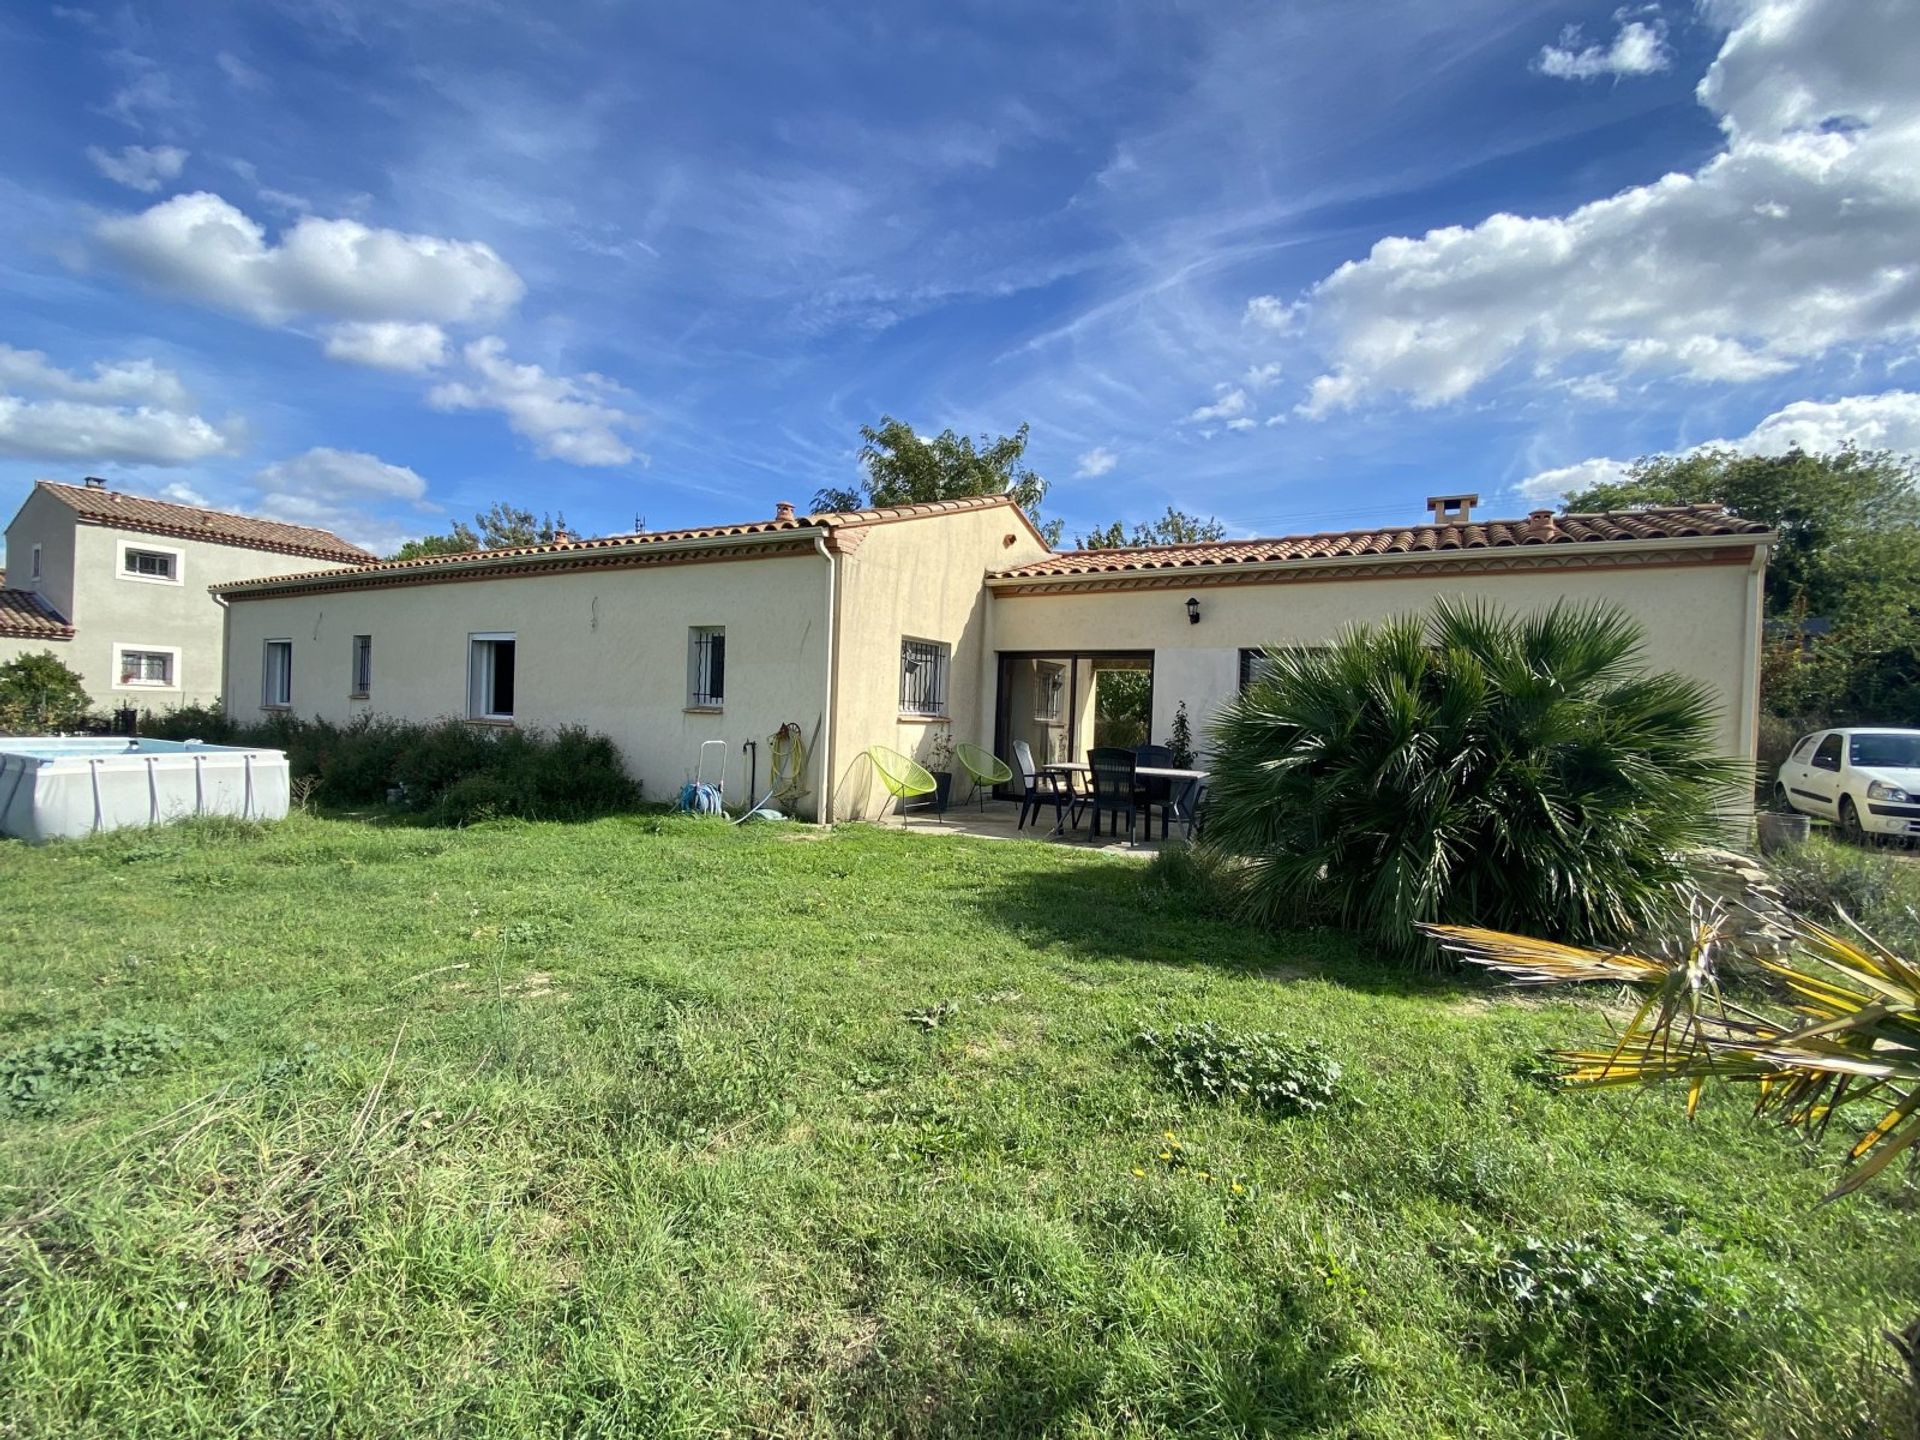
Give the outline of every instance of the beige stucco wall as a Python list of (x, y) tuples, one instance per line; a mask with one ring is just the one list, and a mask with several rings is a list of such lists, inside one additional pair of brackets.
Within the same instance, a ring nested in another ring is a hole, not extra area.
[[(68, 642), (0, 640), (0, 660), (24, 650), (50, 649), (80, 674), (95, 705), (108, 709), (129, 705), (161, 712), (185, 704), (211, 704), (221, 696), (225, 617), (207, 586), (243, 579), (291, 574), (338, 567), (309, 557), (80, 523), (71, 508), (36, 488), (7, 529), (8, 588), (37, 590), (76, 630)], [(178, 651), (171, 686), (120, 685), (116, 648)], [(176, 581), (125, 576), (121, 549), (128, 547), (175, 553), (179, 558)], [(43, 547), (40, 581), (31, 578), (31, 548), (36, 542)]]
[[(992, 608), (983, 582), (989, 572), (1043, 558), (1046, 547), (1011, 506), (996, 507), (899, 520), (867, 527), (854, 551), (840, 558), (837, 695), (833, 761), (836, 783), (834, 819), (851, 819), (873, 815), (890, 803), (865, 753), (870, 745), (884, 745), (926, 761), (937, 730), (950, 729), (952, 741), (993, 748)], [(937, 723), (899, 713), (901, 646), (906, 637), (952, 645), (946, 721)], [(961, 794), (967, 783), (957, 764), (952, 767)]]
[[(368, 712), (420, 721), (467, 714), (469, 635), (506, 631), (516, 636), (516, 724), (549, 728), (577, 724), (611, 737), (649, 800), (670, 801), (695, 769), (702, 740), (726, 741), (728, 803), (745, 803), (744, 741), (759, 742), (753, 799), (766, 785), (769, 738), (782, 723), (794, 720), (810, 738), (817, 733), (825, 703), (826, 561), (809, 555), (424, 584), (280, 598), (234, 599), (229, 607), (226, 704), (241, 719), (260, 716), (264, 641), (281, 637), (293, 640), (292, 708), (298, 715), (343, 720)], [(726, 701), (720, 713), (687, 712), (689, 627), (726, 627)], [(353, 635), (373, 637), (371, 697), (350, 700)], [(818, 794), (818, 757), (810, 761), (809, 788)]]
[[(220, 605), (207, 591), (213, 584), (339, 567), (312, 558), (87, 524), (75, 526), (73, 591), (74, 661), (97, 704), (109, 707), (129, 705), (160, 711), (181, 705), (214, 703), (222, 694), (224, 618)], [(178, 650), (173, 686), (120, 685), (115, 648)], [(121, 552), (124, 547), (180, 553), (177, 582), (126, 577)]]
[[(1559, 600), (1615, 603), (1639, 620), (1646, 632), (1646, 660), (1653, 668), (1680, 671), (1709, 685), (1720, 700), (1719, 742), (1729, 756), (1752, 759), (1758, 676), (1759, 611), (1755, 572), (1740, 564), (1657, 568), (1542, 571), (1456, 578), (1423, 576), (1091, 593), (995, 597), (993, 629), (998, 650), (1140, 649), (1154, 652), (1153, 739), (1165, 740), (1178, 702), (1185, 700), (1197, 740), (1203, 744), (1207, 722), (1218, 707), (1237, 692), (1240, 649), (1323, 643), (1349, 623), (1424, 610), (1440, 595), (1484, 599), (1516, 611), (1539, 610)], [(1201, 600), (1201, 622), (1191, 625), (1184, 605), (1190, 594)]]

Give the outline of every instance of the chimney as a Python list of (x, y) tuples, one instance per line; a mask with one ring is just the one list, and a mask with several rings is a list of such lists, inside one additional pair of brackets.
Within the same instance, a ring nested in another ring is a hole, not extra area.
[(107, 489), (107, 481), (101, 477), (88, 476), (84, 478), (84, 488), (98, 491)]
[(1557, 521), (1554, 513), (1551, 509), (1537, 509), (1529, 512), (1527, 519), (1527, 533), (1529, 538), (1550, 541), (1558, 535)]
[(1459, 494), (1428, 497), (1426, 502), (1431, 512), (1434, 524), (1467, 523), (1471, 520), (1471, 507), (1479, 502), (1478, 494)]
[(790, 522), (796, 519), (795, 509), (792, 503), (784, 500), (776, 503), (775, 522)]
[(558, 544), (570, 543), (576, 538), (570, 530), (564, 527), (556, 527), (552, 533), (552, 542)]

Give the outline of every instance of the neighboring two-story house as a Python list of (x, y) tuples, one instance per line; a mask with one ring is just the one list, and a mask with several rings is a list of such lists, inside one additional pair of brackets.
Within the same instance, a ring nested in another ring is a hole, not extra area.
[(51, 651), (81, 676), (95, 704), (111, 710), (130, 705), (156, 710), (213, 702), (221, 696), (225, 638), (223, 606), (209, 591), (209, 586), (368, 562), (372, 555), (324, 530), (142, 497), (109, 488), (91, 477), (80, 487), (40, 480), (8, 526), (5, 588), (0, 588), (0, 662), (23, 653)]

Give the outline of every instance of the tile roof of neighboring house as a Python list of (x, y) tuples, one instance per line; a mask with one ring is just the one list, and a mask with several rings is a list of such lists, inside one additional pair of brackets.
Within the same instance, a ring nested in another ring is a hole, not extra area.
[(199, 540), (327, 560), (356, 563), (372, 560), (371, 553), (322, 529), (142, 497), (115, 490), (40, 481), (36, 487), (74, 510), (82, 521), (146, 533)]
[(1629, 511), (1558, 515), (1542, 511), (1527, 519), (1434, 524), (1180, 545), (1065, 552), (996, 573), (995, 580), (1196, 569), (1373, 556), (1427, 554), (1524, 547), (1563, 546), (1629, 541), (1656, 541), (1716, 536), (1761, 538), (1771, 533), (1766, 525), (1736, 517), (1715, 505)]
[(766, 520), (591, 538), (557, 540), (537, 545), (401, 560), (375, 561), (347, 571), (320, 571), (227, 583), (213, 588), (224, 594), (243, 594), (328, 580), (397, 582), (454, 570), (478, 573), (491, 569), (524, 569), (531, 564), (616, 551), (641, 553), (699, 542), (738, 539), (746, 546), (804, 541), (788, 532), (846, 531), (876, 524), (1004, 507), (1015, 512), (1030, 529), (1032, 525), (1009, 496), (998, 494), (840, 512), (821, 512), (804, 516), (789, 514)]
[(75, 630), (33, 591), (12, 589), (0, 589), (0, 637), (71, 640)]

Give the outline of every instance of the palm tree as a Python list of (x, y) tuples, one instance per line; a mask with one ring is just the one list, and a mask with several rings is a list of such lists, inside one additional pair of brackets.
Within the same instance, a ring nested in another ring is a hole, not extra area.
[(1676, 907), (1685, 879), (1682, 851), (1720, 836), (1720, 812), (1746, 773), (1714, 752), (1714, 702), (1704, 687), (1677, 675), (1644, 671), (1639, 628), (1617, 608), (1564, 604), (1527, 616), (1508, 616), (1484, 604), (1441, 600), (1429, 614), (1348, 629), (1330, 648), (1269, 651), (1254, 680), (1214, 726), (1207, 842), (1245, 860), (1243, 898), (1252, 916), (1270, 923), (1316, 918), (1360, 931), (1389, 951), (1416, 947), (1416, 922), (1470, 921), (1582, 941), (1624, 937)]

